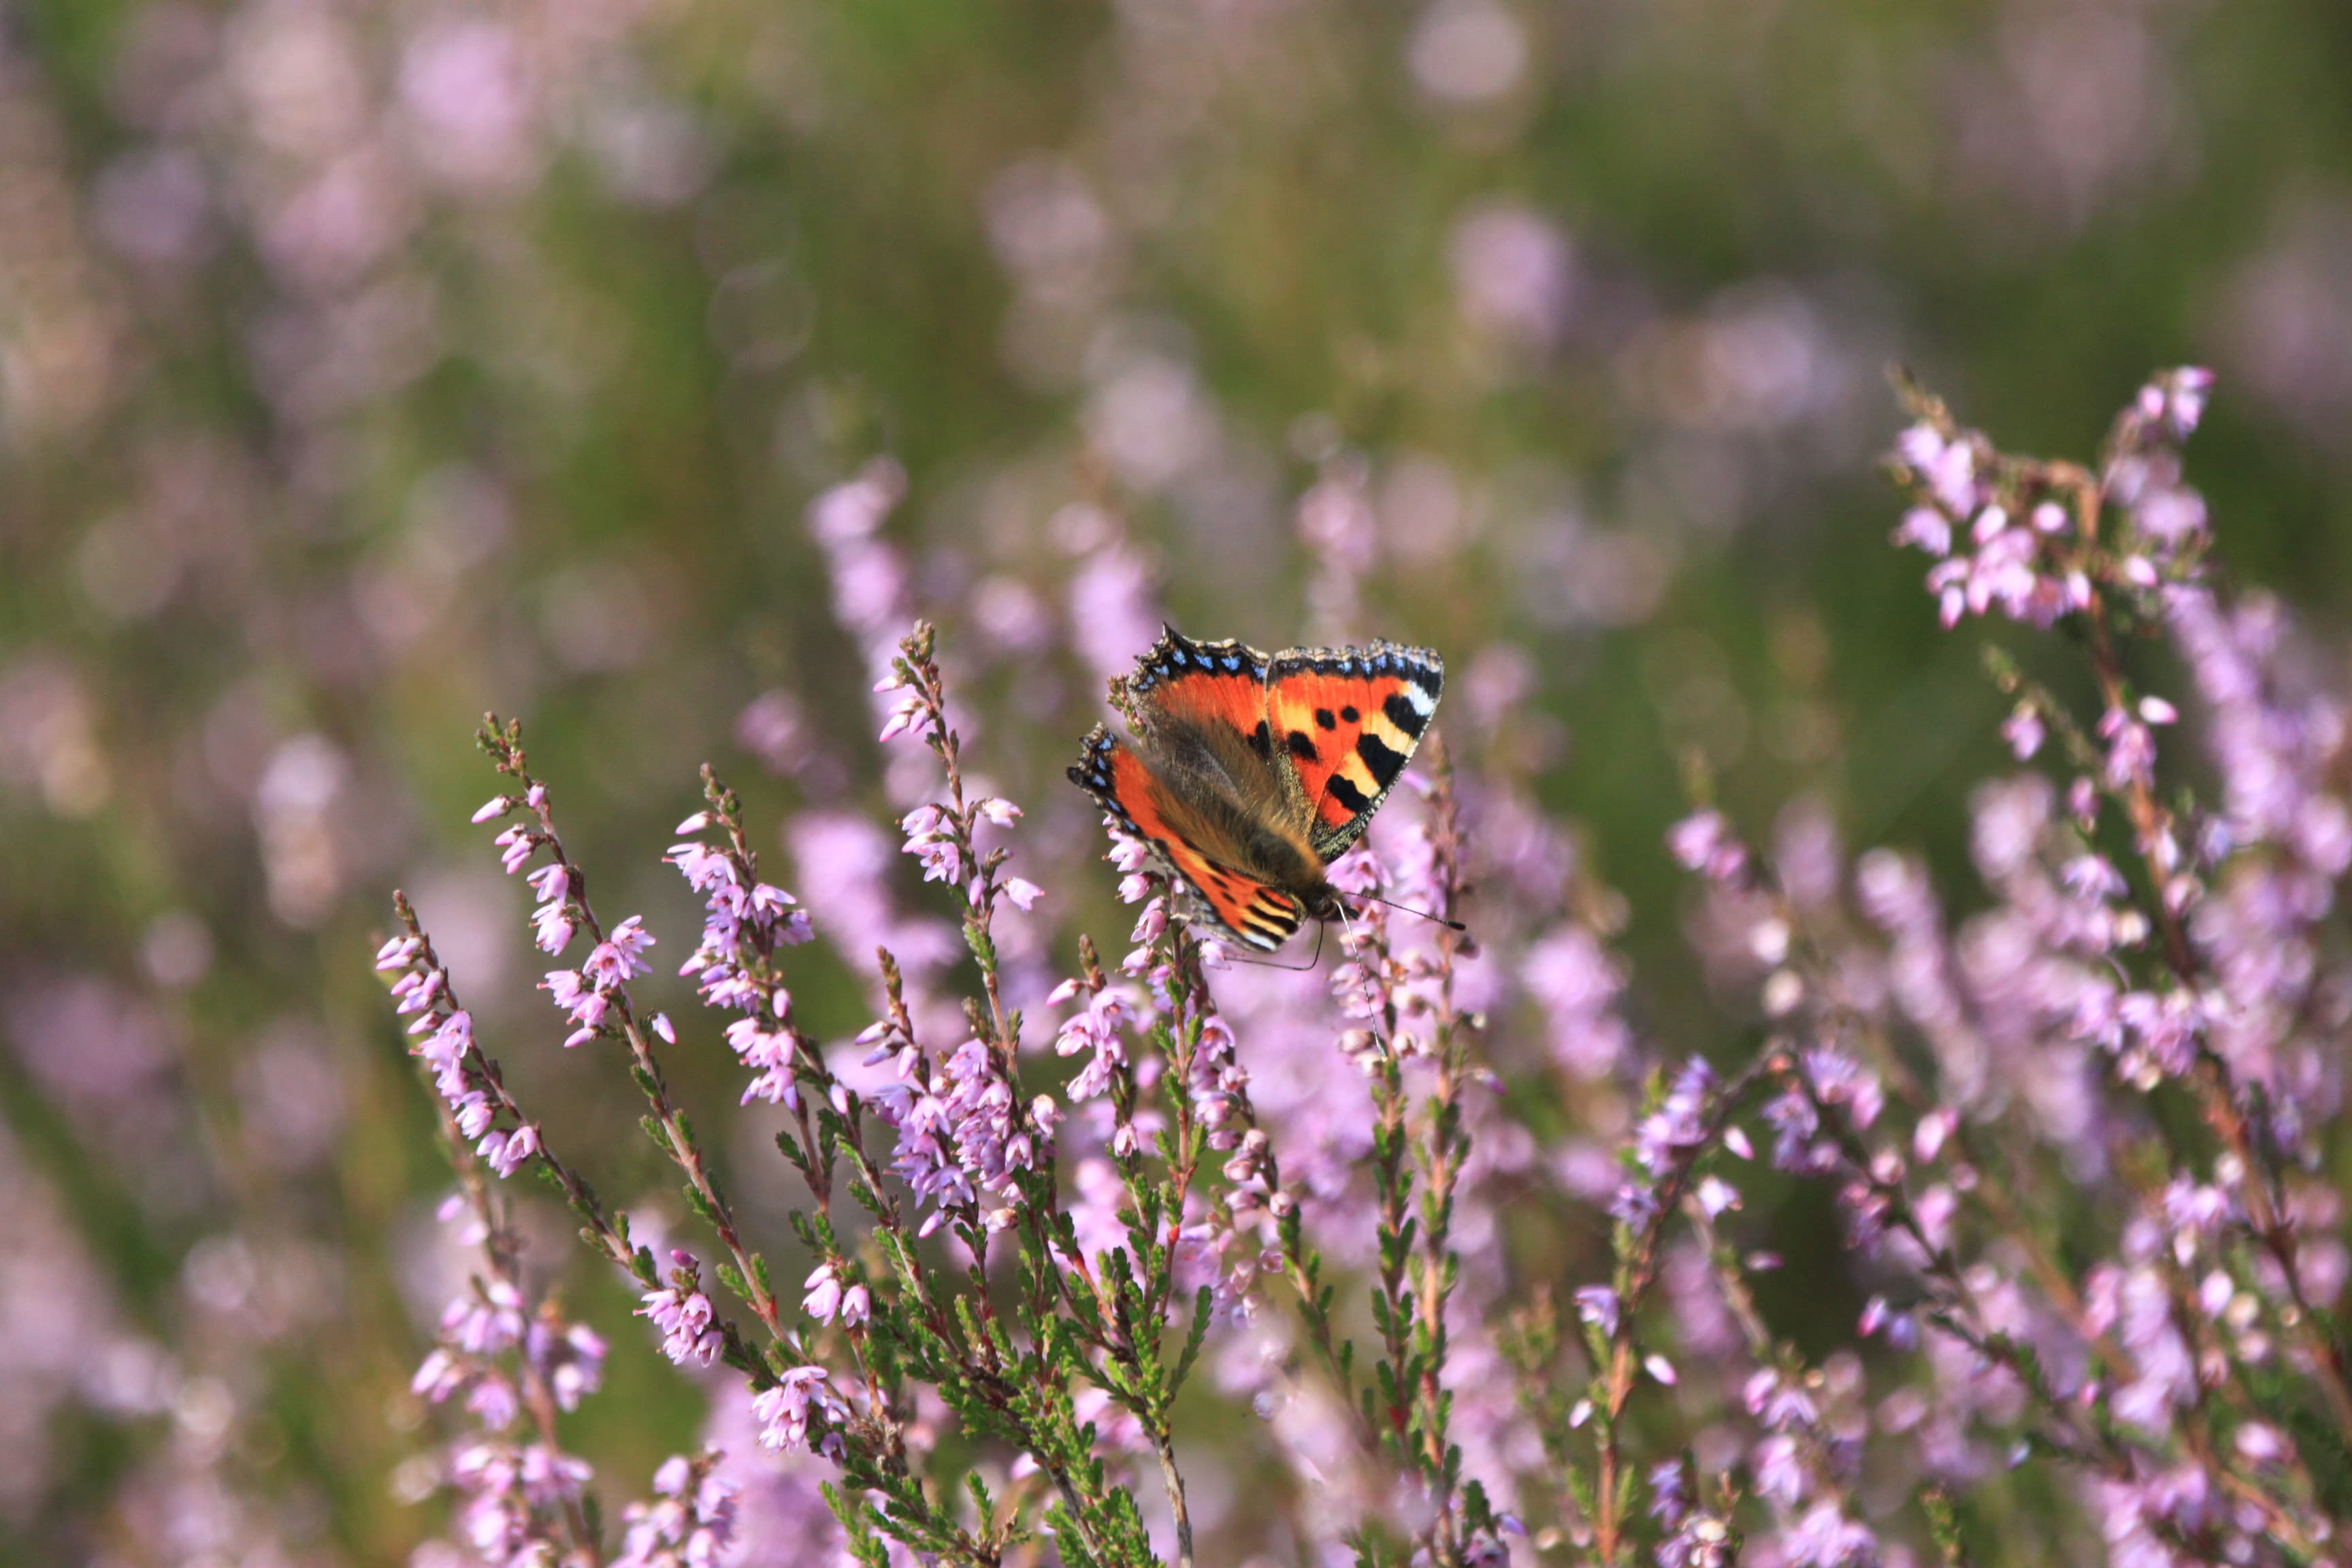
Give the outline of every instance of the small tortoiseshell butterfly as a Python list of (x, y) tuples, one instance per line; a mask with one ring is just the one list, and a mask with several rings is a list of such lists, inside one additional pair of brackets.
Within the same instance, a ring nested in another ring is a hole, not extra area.
[(1443, 660), (1431, 650), (1381, 642), (1363, 647), (1286, 650), (1270, 657), (1238, 641), (1195, 642), (1166, 626), (1130, 676), (1112, 681), (1111, 699), (1134, 727), (1137, 743), (1129, 747), (1099, 724), (1085, 738), (1080, 761), (1067, 772), (1118, 822), (1148, 844), (1226, 933), (1250, 948), (1271, 952), (1309, 919), (1339, 920), (1341, 906), (1323, 870), (1356, 841), (1407, 763), (1435, 710), (1443, 683)]

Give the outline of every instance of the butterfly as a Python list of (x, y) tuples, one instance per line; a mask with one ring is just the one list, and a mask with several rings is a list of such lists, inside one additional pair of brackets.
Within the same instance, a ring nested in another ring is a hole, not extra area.
[(1356, 841), (1412, 755), (1433, 714), (1443, 688), (1444, 662), (1434, 651), (1379, 641), (1365, 647), (1291, 648), (1270, 657), (1239, 641), (1194, 641), (1167, 626), (1132, 674), (1111, 682), (1111, 699), (1136, 731), (1132, 746), (1097, 724), (1067, 774), (1122, 827), (1147, 844), (1220, 930), (1261, 952), (1275, 951), (1307, 920), (1339, 920), (1342, 909), (1324, 870)]

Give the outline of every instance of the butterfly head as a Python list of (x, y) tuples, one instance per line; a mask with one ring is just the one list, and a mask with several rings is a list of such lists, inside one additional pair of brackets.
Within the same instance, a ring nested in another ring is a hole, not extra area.
[(1346, 911), (1337, 889), (1326, 881), (1306, 889), (1299, 896), (1307, 919), (1318, 921), (1338, 922), (1346, 920)]

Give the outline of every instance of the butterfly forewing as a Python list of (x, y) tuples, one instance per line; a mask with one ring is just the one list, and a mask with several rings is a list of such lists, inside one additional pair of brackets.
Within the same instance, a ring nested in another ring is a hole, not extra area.
[(1222, 727), (1241, 737), (1261, 734), (1265, 717), (1265, 654), (1238, 641), (1196, 642), (1165, 626), (1160, 639), (1139, 658), (1136, 671), (1122, 683), (1135, 719), (1146, 731), (1171, 724)]
[(1351, 846), (1407, 764), (1432, 719), (1443, 687), (1443, 660), (1432, 650), (1379, 642), (1368, 648), (1293, 649), (1276, 656), (1266, 670), (1266, 708), (1273, 748), (1296, 768), (1313, 815), (1313, 842), (1326, 864)]

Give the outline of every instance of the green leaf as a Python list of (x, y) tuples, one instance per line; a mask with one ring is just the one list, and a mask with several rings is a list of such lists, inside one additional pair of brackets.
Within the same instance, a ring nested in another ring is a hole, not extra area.
[(1203, 1345), (1213, 1314), (1213, 1292), (1210, 1287), (1202, 1286), (1197, 1293), (1186, 1340), (1168, 1384), (1168, 1395), (1171, 1401), (1184, 1384)]

